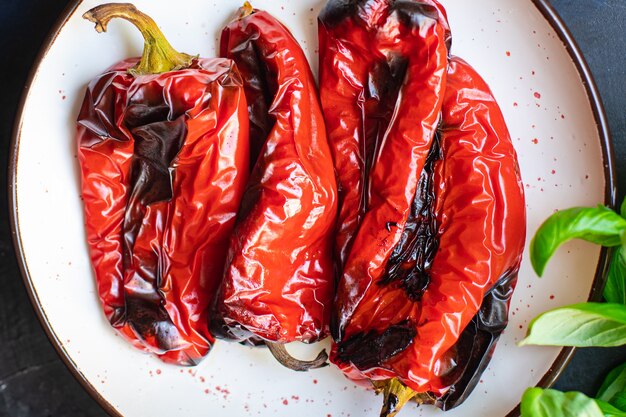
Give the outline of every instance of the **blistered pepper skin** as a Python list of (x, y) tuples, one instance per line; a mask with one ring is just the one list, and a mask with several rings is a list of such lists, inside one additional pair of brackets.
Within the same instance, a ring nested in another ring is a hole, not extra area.
[[(420, 171), (433, 138), (441, 107), (441, 92), (445, 87), (445, 70), (450, 33), (443, 8), (435, 2), (398, 2), (387, 0), (331, 0), (319, 16), (320, 68), (320, 93), (339, 181), (340, 197), (340, 211), (336, 247), (339, 271), (347, 268), (348, 256), (361, 224), (371, 221), (363, 217), (385, 217), (390, 224), (405, 219), (417, 186), (415, 178)], [(397, 232), (380, 240), (386, 248), (399, 238)], [(403, 97), (396, 103), (400, 92)], [(352, 264), (362, 264), (357, 259)], [(360, 268), (369, 268), (365, 263)]]
[[(508, 308), (521, 261), (526, 231), (525, 200), (517, 159), (501, 110), (484, 80), (466, 63), (458, 58), (451, 58), (442, 110), (442, 124), (436, 143), (438, 156), (431, 172), (423, 171), (421, 185), (429, 184), (423, 179), (431, 177), (434, 201), (418, 198), (421, 204), (431, 205), (434, 219), (420, 218), (435, 222), (437, 233), (437, 248), (425, 272), (428, 278), (424, 289), (418, 298), (412, 298), (399, 280), (370, 286), (368, 295), (361, 300), (346, 329), (346, 339), (335, 346), (333, 358), (348, 376), (356, 380), (384, 380), (395, 378), (418, 393), (428, 392), (439, 398), (438, 405), (445, 410), (456, 406), (468, 396), (487, 364), (499, 337), (508, 322)], [(387, 355), (373, 360), (349, 345), (351, 338), (360, 337), (360, 344), (387, 341), (393, 324), (396, 334), (403, 334), (402, 345)], [(409, 260), (409, 269), (416, 260)]]
[(221, 41), (221, 55), (233, 59), (239, 67), (246, 85), (246, 93), (251, 121), (252, 161), (256, 160), (237, 220), (237, 225), (230, 244), (227, 269), (212, 324), (216, 334), (241, 341), (259, 339), (271, 342), (284, 343), (296, 341), (313, 342), (327, 335), (332, 305), (334, 282), (332, 255), (332, 243), (337, 207), (337, 192), (333, 165), (315, 83), (304, 53), (289, 31), (268, 13), (250, 9), (223, 30)]
[[(435, 2), (398, 2), (386, 0), (348, 1), (332, 0), (320, 14), (320, 93), (339, 181), (340, 197), (340, 210), (336, 244), (337, 269), (341, 272), (336, 298), (336, 313), (333, 334), (338, 342), (350, 335), (348, 327), (360, 303), (368, 303), (367, 296), (383, 276), (385, 263), (399, 241), (417, 189), (419, 177), (436, 132), (445, 86), (449, 33), (445, 22)], [(379, 325), (385, 327), (395, 323), (386, 322)]]
[(190, 68), (157, 75), (132, 76), (128, 72), (139, 60), (122, 61), (90, 83), (78, 120), (77, 140), (88, 243), (100, 298), (106, 315), (117, 331), (139, 349), (156, 354), (165, 362), (186, 365), (197, 364), (209, 351), (214, 340), (207, 327), (208, 311), (222, 278), (228, 243), (248, 177), (249, 155), (247, 110), (241, 79), (231, 60), (222, 59), (196, 59)]
[[(447, 59), (450, 36), (444, 12), (436, 2), (398, 2), (389, 0), (333, 1), (329, 2), (319, 17), (320, 55), (320, 92), (339, 182), (340, 196), (340, 211), (335, 248), (339, 278), (332, 336), (338, 344), (347, 343), (351, 358), (368, 367), (396, 354), (412, 340), (412, 330), (401, 320), (393, 322), (380, 315), (383, 321), (366, 325), (352, 333), (351, 321), (360, 316), (357, 310), (361, 304), (367, 305), (368, 314), (387, 308), (408, 318), (406, 308), (396, 311), (398, 299), (391, 293), (380, 306), (372, 304), (371, 296), (379, 293), (378, 282), (385, 279), (385, 266), (402, 238), (403, 227), (410, 215), (420, 176), (431, 148), (439, 120), (446, 80)], [(379, 330), (383, 336), (370, 344), (371, 332)], [(401, 297), (405, 297), (404, 290), (396, 288)]]
[[(402, 375), (408, 375), (407, 386), (421, 387), (420, 381), (428, 381), (428, 390), (438, 393), (448, 389), (438, 376), (446, 372), (446, 366), (442, 360), (480, 308), (486, 294), (504, 278), (514, 284), (521, 262), (526, 236), (526, 215), (524, 191), (516, 153), (502, 113), (487, 84), (471, 66), (459, 58), (452, 57), (448, 72), (448, 85), (444, 99), (441, 139), (443, 157), (436, 170), (436, 210), (439, 227), (439, 247), (430, 272), (431, 283), (422, 299), (416, 339), (411, 349), (400, 355), (396, 369)], [(422, 363), (418, 368), (410, 363)]]

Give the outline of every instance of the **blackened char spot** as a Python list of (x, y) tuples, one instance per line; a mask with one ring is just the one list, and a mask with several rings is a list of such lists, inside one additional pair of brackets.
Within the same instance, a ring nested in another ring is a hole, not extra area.
[[(148, 206), (157, 202), (170, 200), (173, 195), (170, 167), (171, 163), (180, 150), (186, 136), (186, 124), (184, 118), (181, 117), (174, 121), (160, 121), (132, 128), (131, 132), (135, 140), (135, 150), (131, 170), (131, 189), (124, 220), (125, 256), (124, 255), (125, 265), (128, 268), (135, 241), (141, 227)], [(151, 119), (155, 117), (154, 111), (148, 110), (147, 117)], [(135, 115), (134, 110), (129, 110), (129, 115)], [(131, 121), (137, 122), (136, 118)]]
[(167, 104), (163, 103), (154, 105), (150, 103), (135, 103), (127, 108), (124, 120), (126, 126), (131, 129), (156, 123), (167, 121), (169, 116), (170, 108)]
[(398, 280), (412, 301), (420, 301), (430, 282), (429, 270), (438, 248), (438, 228), (434, 211), (435, 207), (435, 195), (434, 172), (436, 162), (441, 159), (441, 154), (438, 135), (434, 141), (424, 166), (410, 213), (400, 239), (391, 256), (386, 266), (386, 273), (378, 283), (380, 285), (387, 285)]
[[(163, 102), (163, 93), (142, 101), (130, 104), (125, 115), (124, 124), (130, 131), (135, 141), (134, 152), (131, 168), (130, 190), (123, 225), (123, 254), (124, 268), (128, 269), (132, 265), (136, 239), (140, 232), (148, 207), (155, 203), (173, 199), (171, 165), (183, 145), (187, 132), (185, 115), (170, 121), (172, 115), (168, 105)], [(159, 349), (168, 350), (175, 348), (180, 335), (170, 319), (163, 305), (163, 297), (159, 290), (162, 279), (159, 264), (159, 253), (142, 254), (141, 265), (134, 265), (140, 272), (145, 285), (140, 291), (129, 290), (126, 295), (126, 309), (125, 320), (146, 340), (154, 339)]]
[(128, 297), (126, 300), (126, 320), (139, 335), (145, 340), (154, 339), (159, 349), (166, 351), (174, 349), (178, 346), (179, 333), (172, 324), (166, 311), (163, 307), (136, 297)]
[(388, 222), (387, 221), (386, 226), (387, 231), (391, 232), (391, 228), (394, 227), (398, 227), (398, 224), (395, 222)]
[(391, 9), (393, 14), (395, 12), (399, 21), (406, 27), (415, 28), (419, 28), (423, 26), (426, 18), (434, 21), (438, 21), (439, 15), (438, 11), (435, 6), (417, 1), (403, 0), (393, 1)]
[(231, 340), (247, 346), (260, 346), (265, 344), (264, 340), (258, 337), (239, 324), (231, 320), (227, 323), (222, 313), (218, 309), (214, 308), (210, 315), (209, 326), (210, 331), (216, 338)]
[[(376, 10), (375, 4), (381, 2), (381, 0), (330, 0), (320, 13), (319, 19), (327, 28), (332, 28), (340, 24), (351, 17), (355, 16), (361, 10)], [(402, 0), (387, 0), (390, 4), (390, 11), (396, 13), (399, 21), (403, 23), (405, 27), (417, 28), (421, 27), (425, 19), (439, 20), (439, 14), (436, 8), (432, 5), (418, 1)]]
[(361, 144), (361, 156), (364, 162), (364, 168), (362, 172), (362, 183), (360, 212), (363, 216), (368, 210), (369, 203), (368, 194), (370, 175), (376, 160), (375, 158), (383, 141), (396, 107), (400, 91), (406, 77), (408, 61), (405, 57), (398, 55), (393, 55), (388, 58), (375, 62), (369, 70), (367, 87), (365, 91), (365, 100), (363, 104), (364, 138)]
[(388, 415), (391, 415), (396, 412), (397, 407), (398, 403), (398, 399), (397, 395), (393, 394), (389, 394), (387, 403)]
[[(339, 318), (337, 314), (332, 314), (330, 320), (330, 330), (332, 339), (338, 343), (341, 343), (343, 338), (343, 331), (340, 327), (340, 322)], [(335, 266), (335, 294), (337, 291), (337, 287), (340, 279), (340, 275), (339, 268)]]
[(266, 168), (264, 159), (260, 157), (266, 141), (276, 122), (275, 118), (269, 111), (272, 103), (278, 91), (278, 75), (276, 71), (269, 63), (269, 57), (263, 55), (262, 50), (259, 45), (260, 34), (256, 32), (246, 33), (244, 38), (230, 46), (230, 40), (236, 37), (232, 32), (242, 30), (238, 27), (226, 29), (222, 35), (222, 46), (221, 54), (235, 62), (244, 82), (244, 90), (247, 102), (250, 122), (250, 132), (249, 136), (250, 148), (250, 168), (251, 176), (248, 182), (248, 187), (244, 193), (238, 213), (238, 221), (247, 217), (260, 196), (261, 190), (260, 183)]
[(416, 335), (416, 331), (411, 322), (407, 321), (390, 327), (381, 334), (374, 331), (354, 335), (338, 345), (338, 360), (344, 363), (351, 363), (361, 370), (366, 370), (380, 366), (384, 363), (409, 347)]
[(136, 331), (145, 337), (149, 337), (154, 336), (156, 332), (155, 323), (168, 318), (167, 315), (162, 315), (160, 309), (154, 309), (152, 305), (145, 302), (139, 299), (132, 298), (127, 300), (126, 305), (127, 319), (133, 326)]
[(368, 88), (366, 92), (366, 98), (373, 101), (370, 105), (368, 115), (381, 119), (385, 118), (389, 118), (389, 111), (394, 109), (397, 101), (397, 96), (406, 76), (408, 61), (406, 58), (399, 55), (392, 55), (386, 60), (376, 62), (370, 70), (368, 77)]
[(235, 62), (244, 82), (244, 90), (247, 102), (250, 122), (250, 171), (254, 168), (264, 144), (276, 121), (274, 117), (268, 112), (278, 89), (277, 73), (269, 66), (258, 45), (259, 39), (259, 33), (253, 33), (240, 43), (232, 46), (229, 50), (225, 51), (227, 57)]
[(445, 411), (455, 408), (464, 402), (475, 388), (490, 361), (497, 342), (508, 323), (509, 306), (518, 275), (518, 267), (505, 273), (494, 287), (484, 298), (480, 310), (463, 332), (453, 350), (456, 352), (455, 367), (443, 378), (443, 382), (450, 387), (449, 392), (437, 401), (437, 406)]
[(323, 10), (320, 12), (319, 19), (325, 25), (330, 28), (336, 26), (341, 23), (346, 19), (356, 14), (359, 7), (373, 0), (329, 0)]
[(428, 24), (427, 20), (443, 25), (445, 29), (445, 37), (444, 41), (449, 52), (452, 46), (452, 37), (447, 22), (441, 21), (440, 18), (439, 12), (436, 7), (431, 4), (426, 4), (418, 1), (404, 0), (393, 1), (392, 13), (395, 13), (397, 19), (401, 22), (403, 26), (415, 29), (421, 28)]

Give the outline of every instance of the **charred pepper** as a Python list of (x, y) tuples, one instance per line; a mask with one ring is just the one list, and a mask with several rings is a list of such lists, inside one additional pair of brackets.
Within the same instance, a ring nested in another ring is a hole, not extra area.
[[(442, 126), (439, 132), (440, 158), (433, 170), (438, 249), (428, 272), (430, 282), (419, 303), (419, 315), (415, 315), (416, 335), (411, 346), (389, 361), (388, 365), (398, 376), (385, 386), (385, 415), (394, 415), (402, 405), (396, 399), (416, 397), (418, 402), (432, 402), (445, 411), (461, 404), (474, 389), (490, 360), (498, 340), (508, 323), (509, 306), (520, 267), (526, 232), (525, 200), (516, 154), (501, 111), (487, 84), (473, 68), (460, 58), (451, 57), (442, 115)], [(429, 175), (426, 170), (422, 175), (422, 179)]]
[[(417, 185), (417, 174), (422, 170), (439, 122), (443, 91), (445, 86), (448, 47), (451, 37), (444, 9), (435, 1), (347, 0), (330, 0), (319, 16), (320, 94), (339, 183), (340, 213), (335, 247), (338, 271), (362, 270), (374, 274), (382, 259), (388, 256), (401, 232), (398, 227), (408, 216)], [(381, 243), (380, 250), (364, 241), (374, 237), (369, 229), (359, 238), (358, 231), (375, 227), (382, 220), (386, 227), (376, 239)], [(349, 253), (357, 255), (361, 244), (369, 248), (358, 258), (348, 261)], [(367, 284), (359, 280), (345, 284), (358, 286)], [(339, 291), (351, 291), (341, 285)], [(344, 306), (347, 315), (351, 307)]]
[[(421, 315), (416, 342), (433, 344), (434, 348), (427, 350), (415, 344), (412, 355), (430, 356), (435, 372), (431, 372), (430, 389), (437, 394), (436, 405), (446, 411), (462, 403), (475, 387), (490, 360), (498, 340), (508, 323), (509, 306), (517, 280), (526, 238), (526, 211), (524, 191), (516, 153), (501, 110), (487, 83), (467, 62), (457, 57), (451, 57), (448, 71), (448, 84), (444, 100), (440, 138), (442, 158), (436, 169), (435, 185), (439, 248), (430, 271), (432, 282), (421, 301)], [(451, 341), (436, 345), (448, 335), (460, 334), (458, 340), (448, 349)]]
[(222, 277), (228, 243), (248, 176), (249, 153), (246, 105), (241, 79), (232, 61), (225, 59), (203, 59), (176, 52), (167, 41), (153, 20), (129, 4), (106, 4), (88, 11), (83, 17), (95, 23), (98, 32), (105, 31), (111, 18), (122, 18), (136, 25), (146, 39), (142, 59), (131, 59), (118, 63), (90, 83), (78, 119), (77, 137), (88, 243), (97, 282), (97, 289), (107, 317), (118, 332), (138, 348), (156, 354), (165, 362), (187, 365), (197, 364), (209, 351), (215, 339), (208, 331), (208, 311)]
[[(508, 305), (521, 259), (525, 236), (525, 208), (517, 161), (503, 117), (486, 84), (469, 66), (454, 58), (446, 75), (450, 34), (443, 9), (434, 1), (357, 0), (353, 1), (331, 0), (320, 16), (320, 68), (322, 101), (340, 184), (340, 221), (336, 246), (340, 278), (337, 296), (332, 359), (351, 379), (372, 381), (385, 395), (384, 415), (394, 415), (406, 401), (417, 396), (420, 402), (437, 402), (442, 409), (454, 407), (464, 399), (487, 363), (497, 340), (507, 321)], [(410, 71), (412, 59), (426, 81), (413, 91), (408, 88), (419, 73)], [(397, 126), (410, 111), (413, 129), (397, 130)], [(442, 130), (436, 129), (443, 109)], [(417, 48), (411, 55), (402, 48)], [(430, 99), (430, 107), (421, 105)]]
[(314, 362), (306, 363), (290, 360), (282, 344), (296, 341), (312, 343), (326, 336), (331, 313), (334, 287), (332, 248), (337, 206), (337, 192), (333, 164), (315, 82), (303, 51), (289, 30), (267, 12), (255, 10), (246, 2), (238, 17), (222, 31), (220, 55), (235, 60), (244, 80), (251, 124), (252, 174), (245, 193), (230, 247), (225, 276), (212, 322), (215, 334), (231, 339), (256, 343), (262, 340), (283, 364), (297, 370), (303, 370), (325, 364), (325, 351)]
[[(322, 12), (319, 19), (320, 51), (320, 93), (339, 182), (340, 196), (340, 212), (336, 243), (337, 270), (340, 274), (333, 328), (333, 335), (337, 343), (343, 344), (351, 335), (346, 332), (366, 294), (388, 287), (376, 284), (385, 278), (385, 266), (401, 239), (417, 193), (419, 176), (427, 162), (439, 121), (446, 79), (449, 32), (445, 17), (435, 3), (399, 2), (388, 0), (363, 0), (353, 1), (331, 0)], [(411, 335), (407, 327), (400, 323), (383, 322), (371, 323), (385, 330), (392, 325), (389, 342), (376, 354), (386, 356), (406, 347)], [(410, 287), (419, 286), (420, 276), (406, 280)], [(395, 292), (406, 298), (406, 291), (397, 283), (389, 287), (397, 287)], [(398, 307), (379, 304), (380, 310)], [(393, 313), (407, 316), (406, 308)]]

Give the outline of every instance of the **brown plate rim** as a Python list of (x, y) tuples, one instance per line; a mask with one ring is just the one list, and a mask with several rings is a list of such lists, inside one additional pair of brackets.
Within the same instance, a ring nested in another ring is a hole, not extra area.
[[(30, 276), (21, 240), (17, 202), (17, 162), (23, 119), (23, 112), (31, 87), (43, 60), (54, 43), (59, 33), (84, 0), (72, 0), (61, 14), (43, 43), (27, 79), (15, 119), (11, 141), (8, 171), (8, 187), (11, 233), (20, 271), (30, 299), (39, 320), (49, 340), (68, 369), (81, 385), (110, 416), (123, 417), (111, 403), (107, 401), (79, 370), (56, 335), (42, 307)], [(588, 65), (579, 47), (568, 28), (548, 0), (531, 0), (556, 32), (566, 48), (579, 73), (586, 90), (596, 123), (602, 146), (606, 184), (605, 189), (605, 205), (615, 208), (617, 195), (613, 147), (608, 123), (600, 95)], [(563, 348), (550, 368), (536, 386), (544, 388), (551, 387), (561, 374), (573, 356), (575, 348)], [(609, 252), (603, 248), (600, 256), (589, 300), (596, 301), (601, 299), (609, 262)], [(505, 417), (520, 417), (519, 405)]]

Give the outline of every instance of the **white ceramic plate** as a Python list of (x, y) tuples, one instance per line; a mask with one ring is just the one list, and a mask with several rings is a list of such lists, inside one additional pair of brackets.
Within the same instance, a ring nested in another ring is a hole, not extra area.
[[(27, 285), (45, 327), (60, 353), (81, 382), (112, 415), (135, 416), (377, 416), (381, 399), (349, 382), (333, 367), (300, 375), (278, 366), (267, 351), (221, 342), (199, 367), (190, 370), (169, 366), (135, 350), (114, 333), (100, 309), (86, 247), (74, 137), (74, 123), (87, 83), (112, 63), (141, 53), (142, 40), (134, 28), (124, 22), (112, 21), (107, 34), (98, 35), (91, 24), (81, 19), (81, 15), (100, 1), (88, 0), (73, 5), (52, 35), (35, 70), (16, 125), (11, 188), (17, 247)], [(559, 208), (613, 201), (608, 134), (593, 84), (574, 46), (565, 47), (566, 34), (543, 1), (515, 0), (441, 0), (448, 11), (454, 35), (453, 53), (471, 62), (488, 81), (502, 107), (519, 154), (528, 202), (528, 236), (532, 236), (542, 220)], [(466, 417), (504, 416), (516, 406), (527, 386), (551, 383), (569, 354), (556, 348), (516, 347), (532, 317), (548, 309), (588, 299), (601, 254), (595, 246), (575, 242), (563, 248), (549, 265), (545, 278), (537, 279), (526, 257), (512, 305), (511, 321), (484, 376), (471, 398), (460, 408), (447, 414)], [(238, 0), (185, 0), (171, 1), (137, 0), (136, 5), (156, 19), (175, 47), (186, 52), (214, 56), (219, 31), (240, 5)], [(317, 67), (317, 15), (325, 0), (255, 0), (255, 6), (270, 11), (290, 27), (307, 52), (313, 67)], [(409, 405), (403, 415), (434, 416), (442, 413), (431, 407), (421, 407), (417, 413)], [(320, 348), (292, 347), (302, 355)]]

